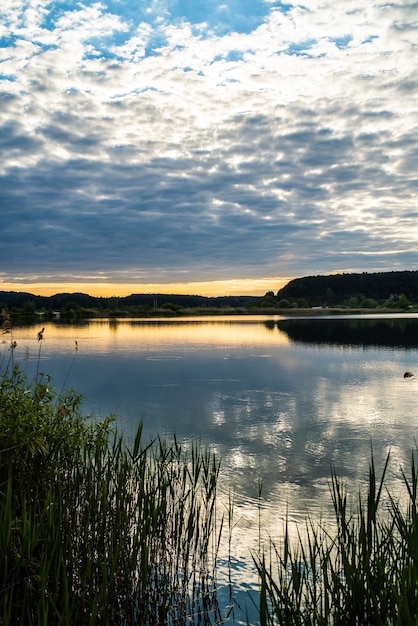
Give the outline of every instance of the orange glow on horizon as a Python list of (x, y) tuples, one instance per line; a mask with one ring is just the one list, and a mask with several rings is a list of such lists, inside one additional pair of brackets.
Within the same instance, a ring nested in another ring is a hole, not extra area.
[(28, 283), (20, 282), (0, 282), (0, 291), (7, 291), (26, 292), (35, 295), (50, 296), (59, 293), (85, 293), (92, 296), (101, 297), (121, 297), (133, 294), (145, 294), (149, 293), (164, 294), (198, 295), (211, 297), (241, 295), (262, 296), (268, 291), (276, 292), (284, 286), (291, 279), (279, 277), (271, 277), (255, 279), (240, 279), (176, 283), (120, 283), (88, 282), (51, 282), (47, 283), (39, 282)]

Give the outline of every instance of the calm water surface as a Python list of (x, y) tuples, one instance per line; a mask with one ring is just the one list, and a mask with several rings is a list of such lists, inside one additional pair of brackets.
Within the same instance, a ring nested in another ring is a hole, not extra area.
[[(332, 465), (345, 477), (355, 498), (359, 482), (366, 478), (372, 443), (376, 465), (382, 466), (387, 453), (391, 450), (390, 481), (399, 481), (400, 466), (408, 467), (417, 432), (418, 379), (404, 380), (404, 371), (418, 372), (418, 316), (410, 315), (401, 317), (381, 316), (297, 319), (265, 316), (150, 320), (90, 321), (80, 325), (46, 323), (42, 351), (42, 370), (51, 374), (58, 390), (64, 383), (86, 396), (85, 409), (103, 417), (113, 412), (128, 438), (134, 434), (138, 423), (142, 420), (147, 439), (156, 433), (175, 433), (181, 441), (199, 438), (217, 452), (222, 460), (221, 505), (227, 506), (233, 489), (236, 527), (232, 539), (232, 563), (236, 585), (243, 589), (254, 585), (250, 553), (270, 536), (280, 539), (287, 510), (294, 531), (307, 515), (325, 519), (330, 516), (329, 478)], [(35, 366), (39, 347), (36, 340), (37, 327), (15, 328), (16, 355), (30, 372)]]

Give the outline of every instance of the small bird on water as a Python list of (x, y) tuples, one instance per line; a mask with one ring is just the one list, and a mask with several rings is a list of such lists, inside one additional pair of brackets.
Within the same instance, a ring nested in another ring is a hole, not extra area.
[(404, 373), (404, 379), (416, 378), (414, 377), (416, 376), (412, 373), (407, 371), (407, 372)]

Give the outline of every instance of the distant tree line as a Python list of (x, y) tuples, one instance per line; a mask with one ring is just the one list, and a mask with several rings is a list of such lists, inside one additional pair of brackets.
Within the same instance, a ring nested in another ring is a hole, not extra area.
[(406, 309), (412, 306), (418, 308), (418, 271), (394, 271), (378, 273), (346, 273), (342, 274), (309, 276), (292, 280), (276, 294), (269, 290), (263, 297), (245, 296), (230, 296), (208, 297), (196, 295), (161, 294), (134, 294), (124, 297), (96, 297), (81, 293), (62, 293), (51, 296), (40, 296), (25, 292), (12, 292), (0, 291), (0, 308), (26, 315), (34, 315), (40, 312), (50, 316), (59, 311), (62, 317), (103, 315), (114, 316), (165, 314), (177, 314), (184, 309), (207, 309), (212, 312), (229, 310), (237, 312), (244, 311), (266, 311), (273, 308), (278, 309), (323, 307), (361, 308), (375, 309), (380, 308)]
[(286, 286), (279, 290), (274, 299), (276, 305), (282, 308), (291, 307), (322, 307), (373, 308), (382, 307), (404, 309), (418, 304), (418, 271), (392, 271), (394, 272), (371, 273), (349, 273), (345, 274), (309, 276), (292, 280)]
[(161, 294), (134, 294), (124, 297), (96, 297), (81, 293), (62, 293), (49, 296), (40, 296), (25, 292), (14, 292), (0, 291), (0, 307), (8, 310), (27, 315), (43, 312), (48, 315), (58, 311), (62, 316), (96, 312), (113, 315), (158, 311), (177, 312), (184, 308), (246, 308), (257, 304), (260, 298), (249, 296), (232, 296), (208, 297), (193, 295)]

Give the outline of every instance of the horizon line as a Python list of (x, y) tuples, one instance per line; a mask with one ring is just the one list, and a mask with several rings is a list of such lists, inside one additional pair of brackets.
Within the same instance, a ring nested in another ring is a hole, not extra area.
[(292, 278), (274, 277), (253, 278), (240, 279), (162, 283), (128, 283), (116, 282), (64, 281), (35, 282), (15, 281), (0, 281), (0, 291), (11, 292), (22, 292), (37, 296), (52, 296), (64, 293), (70, 294), (81, 293), (95, 297), (109, 298), (114, 297), (126, 297), (132, 295), (182, 295), (207, 297), (242, 296), (262, 297), (269, 291), (277, 292)]

